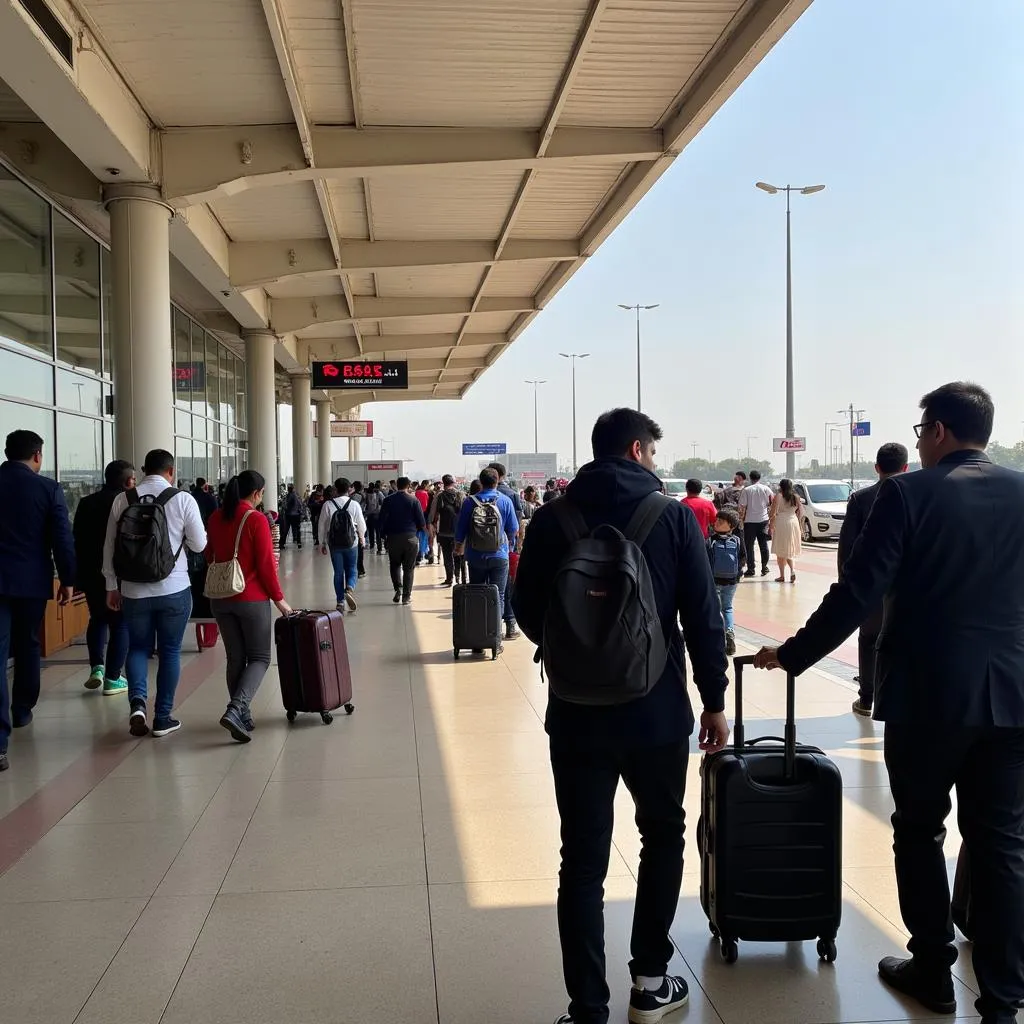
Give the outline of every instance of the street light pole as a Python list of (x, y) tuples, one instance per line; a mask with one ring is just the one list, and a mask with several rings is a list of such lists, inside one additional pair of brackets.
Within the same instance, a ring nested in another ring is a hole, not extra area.
[(641, 339), (640, 316), (641, 310), (651, 310), (659, 307), (660, 303), (646, 305), (640, 304), (629, 305), (625, 304), (619, 304), (620, 308), (629, 311), (635, 311), (636, 325), (636, 350), (637, 372), (637, 412), (641, 411), (642, 403), (641, 374)]
[(576, 359), (584, 359), (589, 357), (590, 353), (558, 353), (562, 357), (570, 360), (571, 368), (572, 410), (572, 437), (573, 457), (572, 462), (574, 476), (578, 468), (577, 452), (576, 396), (575, 373), (575, 363)]
[(747, 459), (749, 463), (751, 456), (751, 440), (757, 440), (759, 436), (753, 435), (748, 435), (746, 439), (747, 445)]
[(546, 380), (528, 380), (524, 382), (534, 387), (534, 421), (535, 443), (535, 454), (539, 453), (538, 411), (538, 394), (537, 390), (538, 386), (546, 383)]
[[(787, 186), (780, 187), (759, 181), (755, 187), (772, 195), (785, 191), (786, 197), (786, 438), (795, 438), (794, 371), (794, 362), (792, 328), (792, 280), (791, 257), (791, 218), (790, 199), (793, 192), (808, 195), (822, 191), (826, 186), (816, 185), (799, 187)], [(795, 474), (796, 464), (796, 453), (792, 450), (786, 450), (786, 474), (791, 480)]]

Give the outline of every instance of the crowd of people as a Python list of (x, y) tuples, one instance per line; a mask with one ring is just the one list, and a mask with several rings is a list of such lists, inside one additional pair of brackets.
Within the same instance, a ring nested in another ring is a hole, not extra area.
[[(683, 868), (684, 800), (691, 735), (698, 724), (686, 689), (687, 655), (700, 701), (698, 748), (708, 756), (724, 749), (731, 733), (725, 712), (728, 660), (737, 644), (733, 603), (742, 579), (769, 574), (769, 542), (781, 583), (795, 582), (802, 502), (788, 479), (773, 490), (751, 471), (704, 499), (702, 481), (688, 481), (683, 501), (668, 498), (654, 468), (661, 427), (638, 410), (616, 409), (599, 417), (592, 431), (593, 459), (570, 481), (549, 480), (542, 494), (510, 488), (503, 464), (491, 463), (464, 492), (452, 479), (366, 483), (342, 478), (300, 496), (291, 486), (283, 496), (280, 546), (301, 541), (308, 516), (317, 549), (331, 560), (338, 611), (353, 613), (365, 553), (388, 558), (394, 604), (410, 605), (418, 565), (442, 564), (445, 588), (466, 580), (496, 587), (505, 642), (523, 634), (536, 645), (549, 687), (546, 718), (562, 841), (557, 910), (568, 1010), (557, 1024), (606, 1024), (610, 994), (605, 971), (603, 901), (617, 785), (621, 779), (634, 799), (642, 849), (633, 924), (629, 1018), (635, 1024), (653, 1024), (688, 1001), (687, 979), (668, 973)], [(878, 485), (852, 496), (839, 545), (839, 578), (802, 630), (784, 644), (760, 649), (755, 664), (800, 675), (860, 630), (860, 691), (853, 711), (884, 723), (897, 879), (910, 956), (880, 962), (881, 980), (936, 1013), (956, 1012), (951, 966), (957, 957), (942, 841), (955, 787), (965, 850), (970, 851), (974, 957), (982, 1024), (1009, 1024), (1024, 1000), (1024, 526), (1009, 510), (1024, 506), (1024, 475), (997, 467), (985, 455), (995, 414), (990, 396), (977, 385), (955, 383), (926, 394), (916, 432), (923, 470), (907, 474), (908, 449), (894, 442), (878, 450)], [(40, 474), (43, 440), (29, 430), (10, 433), (0, 474), (0, 662), (14, 654), (14, 689), (0, 681), (0, 769), (7, 768), (7, 737), (30, 722), (39, 691), (39, 625), (46, 601), (84, 591), (90, 612), (88, 688), (128, 696), (130, 735), (164, 737), (181, 727), (173, 716), (182, 638), (192, 606), (188, 553), (202, 554), (208, 577), (217, 581), (210, 605), (226, 646), (228, 703), (220, 722), (239, 743), (252, 738), (251, 704), (270, 663), (272, 606), (289, 615), (279, 577), (272, 516), (261, 511), (265, 480), (248, 469), (214, 493), (203, 481), (197, 493), (174, 487), (174, 457), (162, 449), (147, 453), (140, 480), (128, 462), (110, 463), (102, 491), (82, 501), (72, 530), (60, 486)], [(624, 568), (630, 599), (609, 620), (607, 574)], [(157, 662), (155, 703), (149, 719), (147, 673), (154, 650)], [(618, 648), (593, 631), (610, 623), (624, 634)], [(628, 565), (611, 565), (609, 542)]]

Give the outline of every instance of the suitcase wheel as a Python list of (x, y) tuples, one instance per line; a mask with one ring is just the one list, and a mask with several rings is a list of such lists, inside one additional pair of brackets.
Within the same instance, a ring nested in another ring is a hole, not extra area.
[(837, 958), (837, 949), (834, 939), (819, 938), (816, 949), (819, 957), (827, 963), (833, 963)]
[(454, 648), (454, 659), (457, 660), (459, 659), (461, 653), (459, 648)]
[(351, 715), (355, 709), (353, 704), (349, 703), (344, 705), (344, 709), (347, 715)]
[(723, 939), (721, 943), (721, 955), (726, 964), (735, 964), (738, 958), (738, 944), (736, 940), (732, 939)]
[(328, 725), (332, 723), (334, 719), (332, 714), (329, 712), (322, 712), (321, 716), (323, 724)]
[(492, 648), (492, 660), (496, 660), (498, 656), (498, 649), (496, 646)]
[(709, 922), (709, 929), (712, 936), (716, 939), (720, 939), (720, 933), (716, 926), (713, 923)]
[(294, 723), (298, 713), (292, 710), (287, 710), (286, 715), (287, 721), (290, 723)]

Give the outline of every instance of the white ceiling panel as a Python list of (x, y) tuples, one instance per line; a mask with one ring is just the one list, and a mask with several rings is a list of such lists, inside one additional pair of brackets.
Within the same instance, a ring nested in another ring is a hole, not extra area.
[[(390, 270), (377, 272), (376, 276), (380, 297), (411, 296), (422, 297), (444, 295), (473, 297), (479, 284), (483, 268), (476, 266), (444, 266), (411, 270)], [(511, 294), (517, 295), (522, 293), (516, 292)]]
[(453, 334), (460, 329), (464, 318), (460, 315), (446, 315), (442, 316), (414, 317), (384, 321), (384, 335), (410, 334)]
[(343, 294), (341, 279), (335, 275), (320, 275), (315, 277), (286, 279), (266, 286), (267, 293), (273, 298), (309, 298), (324, 295), (334, 295)]
[(369, 272), (356, 272), (347, 275), (349, 279), (351, 288), (354, 295), (365, 296), (372, 296), (376, 294), (373, 274)]
[(326, 338), (353, 337), (355, 332), (352, 325), (347, 323), (330, 323), (315, 325), (296, 332), (296, 337), (307, 340), (313, 340)]
[(534, 295), (556, 264), (548, 262), (532, 261), (533, 262), (498, 264), (491, 268), (483, 294), (487, 297), (513, 297)]
[(624, 169), (604, 164), (582, 164), (574, 167), (539, 172), (534, 179), (512, 228), (512, 238), (551, 238), (578, 237), (588, 222), (617, 182)]
[(363, 183), (359, 180), (346, 180), (328, 182), (328, 191), (335, 216), (340, 237), (365, 239), (369, 238)]
[(296, 74), (308, 119), (317, 124), (352, 124), (354, 120), (342, 15), (341, 0), (285, 0), (282, 6), (287, 36), (292, 51)]
[(471, 316), (470, 325), (473, 331), (502, 333), (508, 331), (520, 314), (516, 313), (476, 313)]
[(299, 182), (272, 189), (253, 189), (211, 202), (211, 208), (231, 239), (238, 242), (283, 239), (305, 239), (325, 237), (325, 225), (312, 182)]

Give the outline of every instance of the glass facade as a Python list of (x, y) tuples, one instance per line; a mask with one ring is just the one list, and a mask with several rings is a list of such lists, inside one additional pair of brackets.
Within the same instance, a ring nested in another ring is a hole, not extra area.
[[(0, 440), (14, 429), (32, 429), (45, 439), (43, 472), (61, 482), (72, 516), (80, 498), (101, 485), (104, 465), (117, 456), (114, 450), (112, 356), (110, 341), (111, 302), (109, 249), (0, 164)], [(199, 475), (215, 483), (225, 480), (244, 464), (244, 361), (177, 307), (171, 307), (174, 365), (170, 382), (175, 402), (175, 454), (179, 478), (190, 483)]]

